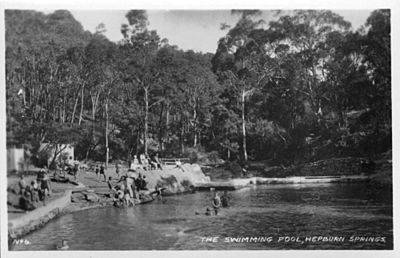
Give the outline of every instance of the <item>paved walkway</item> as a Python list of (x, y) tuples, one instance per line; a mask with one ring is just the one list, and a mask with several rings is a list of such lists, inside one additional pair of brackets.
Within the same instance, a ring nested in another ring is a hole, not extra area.
[[(101, 179), (96, 177), (96, 173), (89, 171), (82, 171), (78, 173), (76, 181), (80, 182), (86, 186), (90, 188), (94, 188), (99, 189), (101, 188), (108, 189), (108, 186), (103, 177)], [(52, 193), (46, 200), (47, 203), (51, 202), (59, 198), (63, 195), (65, 191), (70, 190), (76, 189), (76, 185), (71, 183), (67, 183), (51, 182)], [(8, 219), (14, 219), (22, 216), (29, 213), (21, 209), (8, 205)], [(9, 176), (7, 182), (8, 187), (13, 187), (18, 184), (19, 178), (18, 176)], [(106, 173), (107, 178), (112, 175), (113, 179), (113, 182), (117, 180), (117, 175), (114, 170), (110, 169)], [(25, 181), (28, 185), (32, 180), (36, 179), (36, 175), (27, 175), (25, 177)], [(19, 198), (19, 195), (8, 193), (10, 198)], [(74, 180), (74, 177), (65, 173), (66, 178), (72, 181)], [(38, 209), (43, 206), (43, 202), (36, 203)], [(51, 171), (50, 176), (52, 177), (53, 173)], [(60, 173), (61, 176), (65, 174)], [(14, 202), (18, 202), (16, 199)]]

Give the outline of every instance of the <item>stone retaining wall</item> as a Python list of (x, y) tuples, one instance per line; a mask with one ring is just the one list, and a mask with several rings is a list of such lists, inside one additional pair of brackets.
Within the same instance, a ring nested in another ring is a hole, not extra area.
[(47, 205), (36, 209), (26, 214), (14, 219), (9, 220), (8, 225), (8, 235), (9, 241), (11, 241), (41, 227), (49, 221), (62, 213), (63, 209), (69, 205), (71, 200), (71, 189), (65, 192), (63, 196), (57, 199), (47, 203)]

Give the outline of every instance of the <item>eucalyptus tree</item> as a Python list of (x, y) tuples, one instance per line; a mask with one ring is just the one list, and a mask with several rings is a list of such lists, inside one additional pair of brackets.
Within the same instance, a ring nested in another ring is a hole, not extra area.
[(182, 71), (184, 77), (180, 87), (183, 91), (183, 98), (184, 110), (188, 110), (186, 122), (187, 120), (192, 131), (191, 132), (192, 147), (197, 147), (201, 140), (201, 135), (205, 135), (207, 130), (210, 126), (211, 118), (211, 109), (218, 99), (217, 99), (220, 89), (216, 76), (211, 72), (211, 57), (191, 51), (187, 51), (184, 53), (185, 65), (179, 69)]
[[(92, 130), (92, 144), (88, 146), (88, 151), (94, 149), (101, 141), (100, 139), (96, 139), (95, 134), (97, 115), (99, 109), (102, 108), (103, 114), (101, 122), (104, 122), (105, 156), (105, 160), (106, 166), (108, 166), (109, 154), (109, 111), (110, 99), (114, 95), (119, 93), (116, 90), (116, 85), (120, 79), (120, 71), (118, 65), (119, 63), (117, 49), (117, 45), (111, 42), (99, 33), (96, 33), (85, 49), (85, 64), (87, 76), (88, 90), (87, 98), (90, 102)], [(100, 107), (102, 103), (104, 106)]]
[(366, 24), (367, 32), (364, 38), (364, 47), (365, 63), (368, 73), (368, 78), (372, 85), (374, 93), (371, 102), (371, 107), (377, 119), (375, 125), (375, 133), (379, 134), (380, 128), (385, 128), (386, 134), (390, 133), (391, 129), (391, 90), (392, 86), (391, 81), (391, 25), (390, 21), (391, 15), (390, 10), (386, 9), (380, 9), (372, 12), (368, 18)]
[(158, 147), (161, 152), (165, 149), (165, 144), (170, 144), (171, 136), (174, 132), (171, 132), (171, 118), (179, 111), (179, 107), (182, 100), (178, 99), (179, 93), (179, 85), (184, 79), (184, 68), (186, 64), (183, 51), (178, 50), (177, 46), (172, 46), (167, 44), (159, 50), (155, 59), (155, 64), (157, 67), (159, 79), (155, 84), (153, 97), (154, 101), (152, 105), (155, 121), (156, 119), (154, 128), (158, 128)]
[(275, 35), (275, 40), (290, 47), (288, 53), (294, 56), (296, 60), (297, 68), (296, 72), (298, 79), (296, 90), (302, 93), (306, 96), (312, 112), (319, 122), (323, 122), (324, 109), (323, 105), (324, 99), (324, 95), (328, 89), (322, 86), (327, 79), (327, 69), (326, 64), (331, 58), (331, 54), (335, 52), (335, 45), (327, 44), (330, 38), (343, 36), (347, 34), (351, 28), (351, 24), (339, 15), (327, 10), (295, 10), (286, 15), (281, 16), (277, 21), (270, 22), (269, 28)]
[(241, 17), (235, 26), (229, 30), (226, 36), (219, 40), (217, 51), (213, 60), (213, 68), (225, 85), (227, 85), (239, 98), (237, 99), (240, 105), (242, 142), (241, 146), (244, 160), (247, 161), (248, 157), (247, 151), (246, 128), (246, 99), (258, 91), (262, 84), (270, 79), (273, 68), (270, 63), (270, 59), (264, 59), (264, 44), (260, 45), (254, 37), (252, 33), (260, 29), (265, 22), (261, 19), (257, 18), (262, 12), (258, 10), (233, 10), (232, 13), (241, 15)]
[(7, 73), (6, 82), (8, 93), (17, 92), (23, 107), (20, 113), (15, 115), (24, 127), (9, 128), (14, 131), (21, 129), (26, 133), (19, 133), (19, 143), (33, 140), (32, 135), (35, 142), (52, 142), (57, 141), (56, 136), (51, 133), (54, 127), (65, 122), (69, 112), (68, 104), (72, 102), (66, 84), (72, 84), (65, 72), (64, 65), (69, 66), (70, 72), (74, 77), (78, 77), (77, 69), (73, 69), (71, 64), (66, 65), (65, 58), (69, 49), (83, 47), (91, 35), (83, 31), (83, 27), (76, 21), (68, 11), (59, 11), (46, 15), (42, 13), (33, 11), (7, 10), (5, 14), (6, 26), (6, 69)]
[(148, 142), (149, 108), (150, 108), (149, 97), (153, 89), (155, 84), (159, 78), (159, 73), (157, 70), (157, 66), (154, 62), (160, 47), (167, 41), (161, 40), (156, 31), (147, 29), (148, 21), (146, 11), (142, 10), (131, 10), (125, 15), (129, 23), (121, 25), (121, 32), (124, 38), (122, 47), (126, 54), (127, 62), (126, 60), (125, 80), (130, 80), (133, 86), (139, 86), (143, 91), (144, 113), (144, 125), (143, 132), (144, 152), (146, 155), (148, 151), (147, 140)]

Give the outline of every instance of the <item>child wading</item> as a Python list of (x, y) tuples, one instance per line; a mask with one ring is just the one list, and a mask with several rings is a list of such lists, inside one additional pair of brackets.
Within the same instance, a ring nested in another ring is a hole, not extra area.
[(215, 215), (218, 215), (219, 208), (221, 207), (221, 200), (218, 193), (216, 191), (214, 194), (214, 197), (212, 201), (212, 205), (214, 209)]

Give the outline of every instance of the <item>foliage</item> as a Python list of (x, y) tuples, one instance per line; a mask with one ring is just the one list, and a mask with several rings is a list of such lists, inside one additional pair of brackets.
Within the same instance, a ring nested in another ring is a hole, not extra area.
[(211, 153), (210, 160), (219, 156), (231, 161), (267, 160), (272, 164), (291, 164), (301, 161), (348, 155), (354, 156), (373, 155), (391, 148), (391, 79), (390, 10), (373, 10), (363, 29), (353, 32), (350, 23), (330, 10), (299, 10), (276, 12), (275, 19), (267, 24), (260, 18), (260, 10), (233, 10), (231, 15), (237, 15), (238, 21), (234, 26), (222, 25), (228, 32), (219, 41), (215, 55), (179, 50), (148, 27), (149, 23), (146, 10), (129, 10), (126, 15), (127, 24), (121, 26), (122, 40), (118, 43), (110, 42), (103, 34), (106, 28), (100, 23), (94, 34), (85, 31), (67, 10), (59, 10), (47, 15), (33, 11), (5, 10), (6, 42), (6, 70), (7, 144), (11, 146), (26, 145), (37, 158), (40, 143), (56, 144), (74, 144), (77, 159), (105, 160), (109, 147), (109, 158), (130, 160), (134, 154), (159, 152), (163, 156), (188, 156), (193, 163), (197, 161), (201, 149)]

